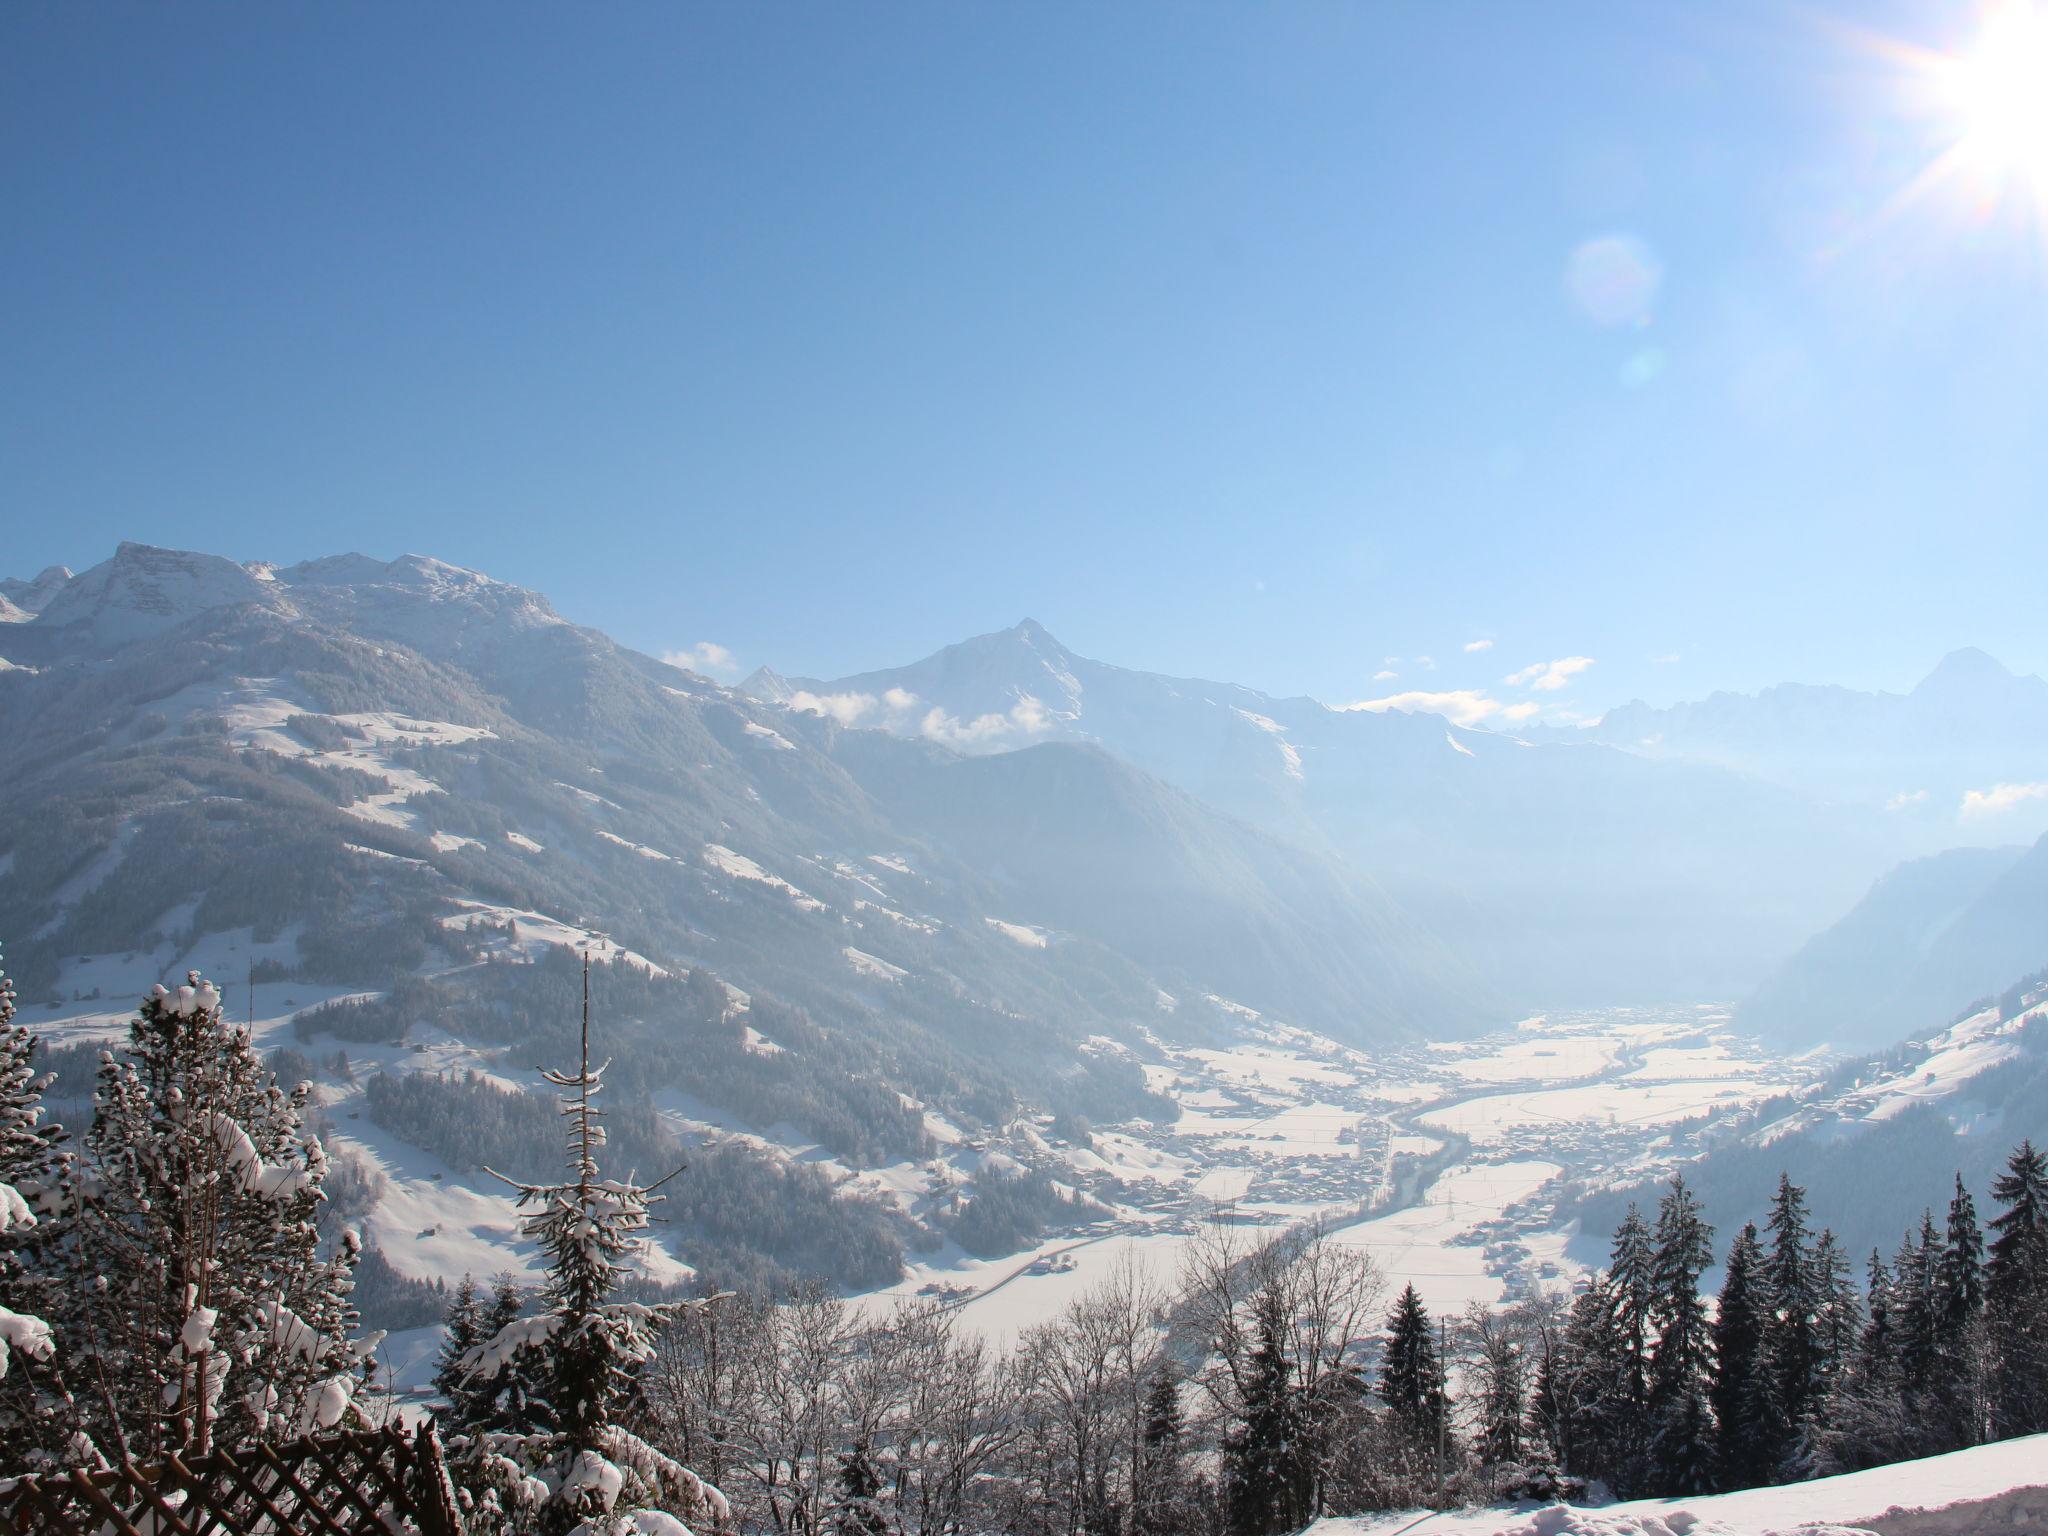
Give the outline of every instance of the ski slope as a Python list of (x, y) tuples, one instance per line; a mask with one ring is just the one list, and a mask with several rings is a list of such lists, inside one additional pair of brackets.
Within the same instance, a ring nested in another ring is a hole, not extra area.
[(1312, 1536), (1606, 1536), (1845, 1536), (1849, 1533), (1874, 1533), (1878, 1536), (1973, 1536), (1993, 1532), (2027, 1536), (2048, 1531), (2048, 1435), (2039, 1435), (1811, 1482), (1686, 1499), (1632, 1501), (1588, 1510), (1566, 1505), (1482, 1508), (1433, 1514), (1415, 1511), (1317, 1522), (1308, 1529)]

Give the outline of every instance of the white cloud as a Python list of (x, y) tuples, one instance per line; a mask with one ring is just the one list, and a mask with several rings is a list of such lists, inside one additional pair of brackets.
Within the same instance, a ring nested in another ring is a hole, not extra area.
[(1437, 664), (1433, 656), (1420, 655), (1415, 658), (1416, 664), (1428, 670), (1436, 670)]
[(1652, 664), (1659, 665), (1675, 664), (1682, 659), (1680, 652), (1669, 652), (1651, 655), (1648, 659)]
[(1439, 692), (1413, 690), (1378, 699), (1362, 701), (1339, 707), (1345, 710), (1381, 713), (1391, 710), (1440, 714), (1458, 725), (1475, 725), (1499, 712), (1501, 705), (1482, 690), (1462, 690)]
[(1926, 788), (1909, 792), (1902, 791), (1895, 794), (1886, 801), (1885, 807), (1888, 811), (1897, 812), (1914, 805), (1927, 802), (1931, 794)]
[(1383, 681), (1395, 679), (1400, 675), (1393, 669), (1382, 669), (1374, 674), (1373, 681)]
[(788, 707), (795, 711), (812, 713), (832, 719), (842, 726), (851, 726), (876, 708), (878, 701), (874, 695), (865, 693), (847, 693), (820, 695), (800, 690), (789, 697)]
[(831, 718), (842, 726), (851, 727), (871, 715), (884, 714), (899, 716), (919, 703), (918, 696), (900, 688), (891, 687), (878, 697), (870, 693), (851, 692), (823, 695), (800, 690), (792, 694), (786, 704), (790, 709)]
[(692, 646), (663, 653), (660, 659), (667, 664), (716, 679), (727, 680), (736, 678), (741, 670), (736, 657), (727, 647), (708, 641), (701, 641)]
[(2029, 800), (2048, 798), (2048, 782), (2016, 783), (2002, 782), (1989, 789), (1965, 791), (1960, 809), (1963, 816), (1977, 816), (2003, 813)]
[(1508, 721), (1519, 722), (1527, 720), (1541, 713), (1542, 706), (1532, 701), (1522, 701), (1506, 707), (1501, 711), (1502, 717)]
[(1462, 648), (1464, 652), (1470, 654), (1483, 652), (1492, 649), (1495, 642), (1489, 638), (1480, 638), (1465, 643)]
[(1034, 736), (1050, 728), (1052, 719), (1042, 702), (1034, 696), (1025, 695), (1006, 713), (986, 713), (966, 721), (936, 706), (927, 712), (920, 725), (921, 734), (930, 739), (959, 748), (987, 747), (1015, 736)]
[(1593, 657), (1573, 656), (1552, 661), (1536, 663), (1508, 675), (1503, 681), (1510, 686), (1525, 686), (1538, 691), (1558, 691), (1566, 687), (1572, 677), (1595, 664)]

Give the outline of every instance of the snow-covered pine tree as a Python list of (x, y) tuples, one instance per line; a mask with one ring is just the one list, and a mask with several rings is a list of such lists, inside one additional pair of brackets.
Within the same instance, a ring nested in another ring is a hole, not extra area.
[(1648, 1455), (1652, 1477), (1660, 1492), (1674, 1495), (1707, 1492), (1713, 1484), (1716, 1448), (1712, 1415), (1707, 1396), (1710, 1346), (1705, 1308), (1698, 1289), (1701, 1276), (1711, 1263), (1711, 1227), (1701, 1218), (1699, 1203), (1678, 1174), (1660, 1202), (1656, 1233), (1653, 1318), (1658, 1338), (1651, 1357)]
[(61, 1283), (46, 1262), (60, 1236), (64, 1165), (62, 1129), (44, 1123), (42, 1097), (48, 1081), (33, 1070), (34, 1037), (15, 1021), (15, 991), (10, 977), (0, 968), (0, 1476), (25, 1471), (34, 1456), (52, 1450), (62, 1440), (68, 1415), (61, 1384), (49, 1368), (56, 1350), (49, 1318), (61, 1297)]
[(467, 1435), (455, 1447), (454, 1464), (474, 1503), (472, 1530), (538, 1536), (687, 1536), (690, 1521), (721, 1532), (730, 1524), (729, 1508), (721, 1492), (622, 1426), (615, 1416), (654, 1349), (656, 1329), (694, 1303), (645, 1304), (613, 1299), (642, 1243), (659, 1186), (602, 1177), (597, 1155), (606, 1138), (594, 1100), (601, 1090), (603, 1067), (592, 1068), (589, 1053), (589, 960), (585, 954), (580, 1054), (576, 1071), (544, 1071), (543, 1078), (562, 1092), (561, 1111), (568, 1123), (568, 1180), (545, 1185), (501, 1178), (517, 1191), (525, 1233), (540, 1249), (547, 1274), (536, 1313), (513, 1320), (469, 1351), (462, 1365), (483, 1392), (529, 1361), (535, 1389), (512, 1424)]
[(1986, 1279), (1986, 1298), (1992, 1431), (2001, 1438), (2048, 1431), (2048, 1159), (2027, 1139), (2009, 1157), (2006, 1169), (1993, 1183), (1992, 1195), (2004, 1207), (1993, 1220)]
[(76, 1214), (80, 1293), (62, 1321), (62, 1342), (80, 1411), (97, 1444), (142, 1460), (203, 1453), (213, 1445), (334, 1427), (355, 1420), (375, 1341), (351, 1339), (356, 1318), (348, 1298), (356, 1252), (351, 1234), (331, 1257), (321, 1258), (315, 1220), (327, 1160), (303, 1124), (309, 1086), (280, 1089), (245, 1031), (226, 1021), (217, 989), (194, 972), (174, 992), (155, 987), (131, 1023), (125, 1055), (103, 1053)]
[(483, 1339), (486, 1310), (472, 1274), (464, 1273), (456, 1288), (444, 1317), (443, 1339), (436, 1356), (433, 1386), (447, 1405), (444, 1420), (448, 1428), (474, 1428), (476, 1414), (468, 1401), (471, 1386), (461, 1362)]
[(828, 1516), (830, 1536), (888, 1536), (889, 1523), (881, 1502), (884, 1485), (881, 1474), (875, 1464), (872, 1445), (857, 1443), (839, 1455), (834, 1483), (834, 1495)]
[(1718, 1485), (1727, 1489), (1754, 1487), (1772, 1481), (1778, 1469), (1778, 1451), (1784, 1439), (1784, 1416), (1768, 1346), (1773, 1310), (1765, 1257), (1754, 1223), (1746, 1225), (1730, 1246), (1713, 1326), (1714, 1366), (1711, 1401), (1718, 1427)]

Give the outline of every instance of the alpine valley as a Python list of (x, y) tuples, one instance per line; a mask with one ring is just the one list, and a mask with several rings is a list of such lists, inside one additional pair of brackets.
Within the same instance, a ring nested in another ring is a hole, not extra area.
[[(1578, 1193), (1668, 1166), (1683, 1128), (1721, 1117), (1730, 1148), (1792, 1101), (1809, 1136), (1857, 1083), (1812, 1046), (1885, 1047), (2048, 963), (2048, 885), (2031, 821), (1976, 817), (1943, 740), (2020, 773), (2041, 741), (2044, 685), (1962, 652), (1907, 697), (1796, 689), (1654, 713), (1635, 705), (1584, 731), (1499, 731), (1129, 670), (1075, 655), (1030, 620), (888, 671), (824, 681), (762, 671), (730, 688), (561, 619), (543, 596), (434, 559), (342, 555), (285, 568), (126, 543), (101, 566), (0, 585), (0, 937), (65, 1106), (89, 1095), (93, 1060), (152, 984), (203, 970), (285, 1070), (313, 1081), (325, 1138), (352, 1175), (337, 1186), (381, 1259), (387, 1321), (438, 1318), (427, 1277), (532, 1270), (507, 1203), (480, 1173), (550, 1166), (552, 1106), (524, 1086), (557, 1050), (590, 956), (596, 1051), (613, 1059), (613, 1153), (646, 1174), (685, 1160), (712, 1176), (678, 1182), (660, 1278), (905, 1290), (1068, 1294), (1075, 1249), (1166, 1242), (1220, 1198), (1265, 1221), (1339, 1212), (1371, 1247), (1471, 1250), (1438, 1302), (1490, 1297), (1567, 1264)], [(1968, 1039), (2018, 1040), (2032, 993), (1974, 1020)], [(1855, 778), (1790, 772), (1832, 730)], [(1937, 1044), (1871, 1067), (1894, 1078), (1940, 1056)]]

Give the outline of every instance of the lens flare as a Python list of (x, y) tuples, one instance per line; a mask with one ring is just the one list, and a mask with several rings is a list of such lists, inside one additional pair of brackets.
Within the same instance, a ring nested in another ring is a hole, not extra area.
[(1976, 45), (1944, 66), (1940, 85), (1958, 133), (1955, 152), (1963, 170), (1980, 181), (1985, 192), (2001, 191), (2018, 181), (2037, 194), (2048, 186), (2048, 17), (2033, 3), (2008, 3), (1989, 13)]

